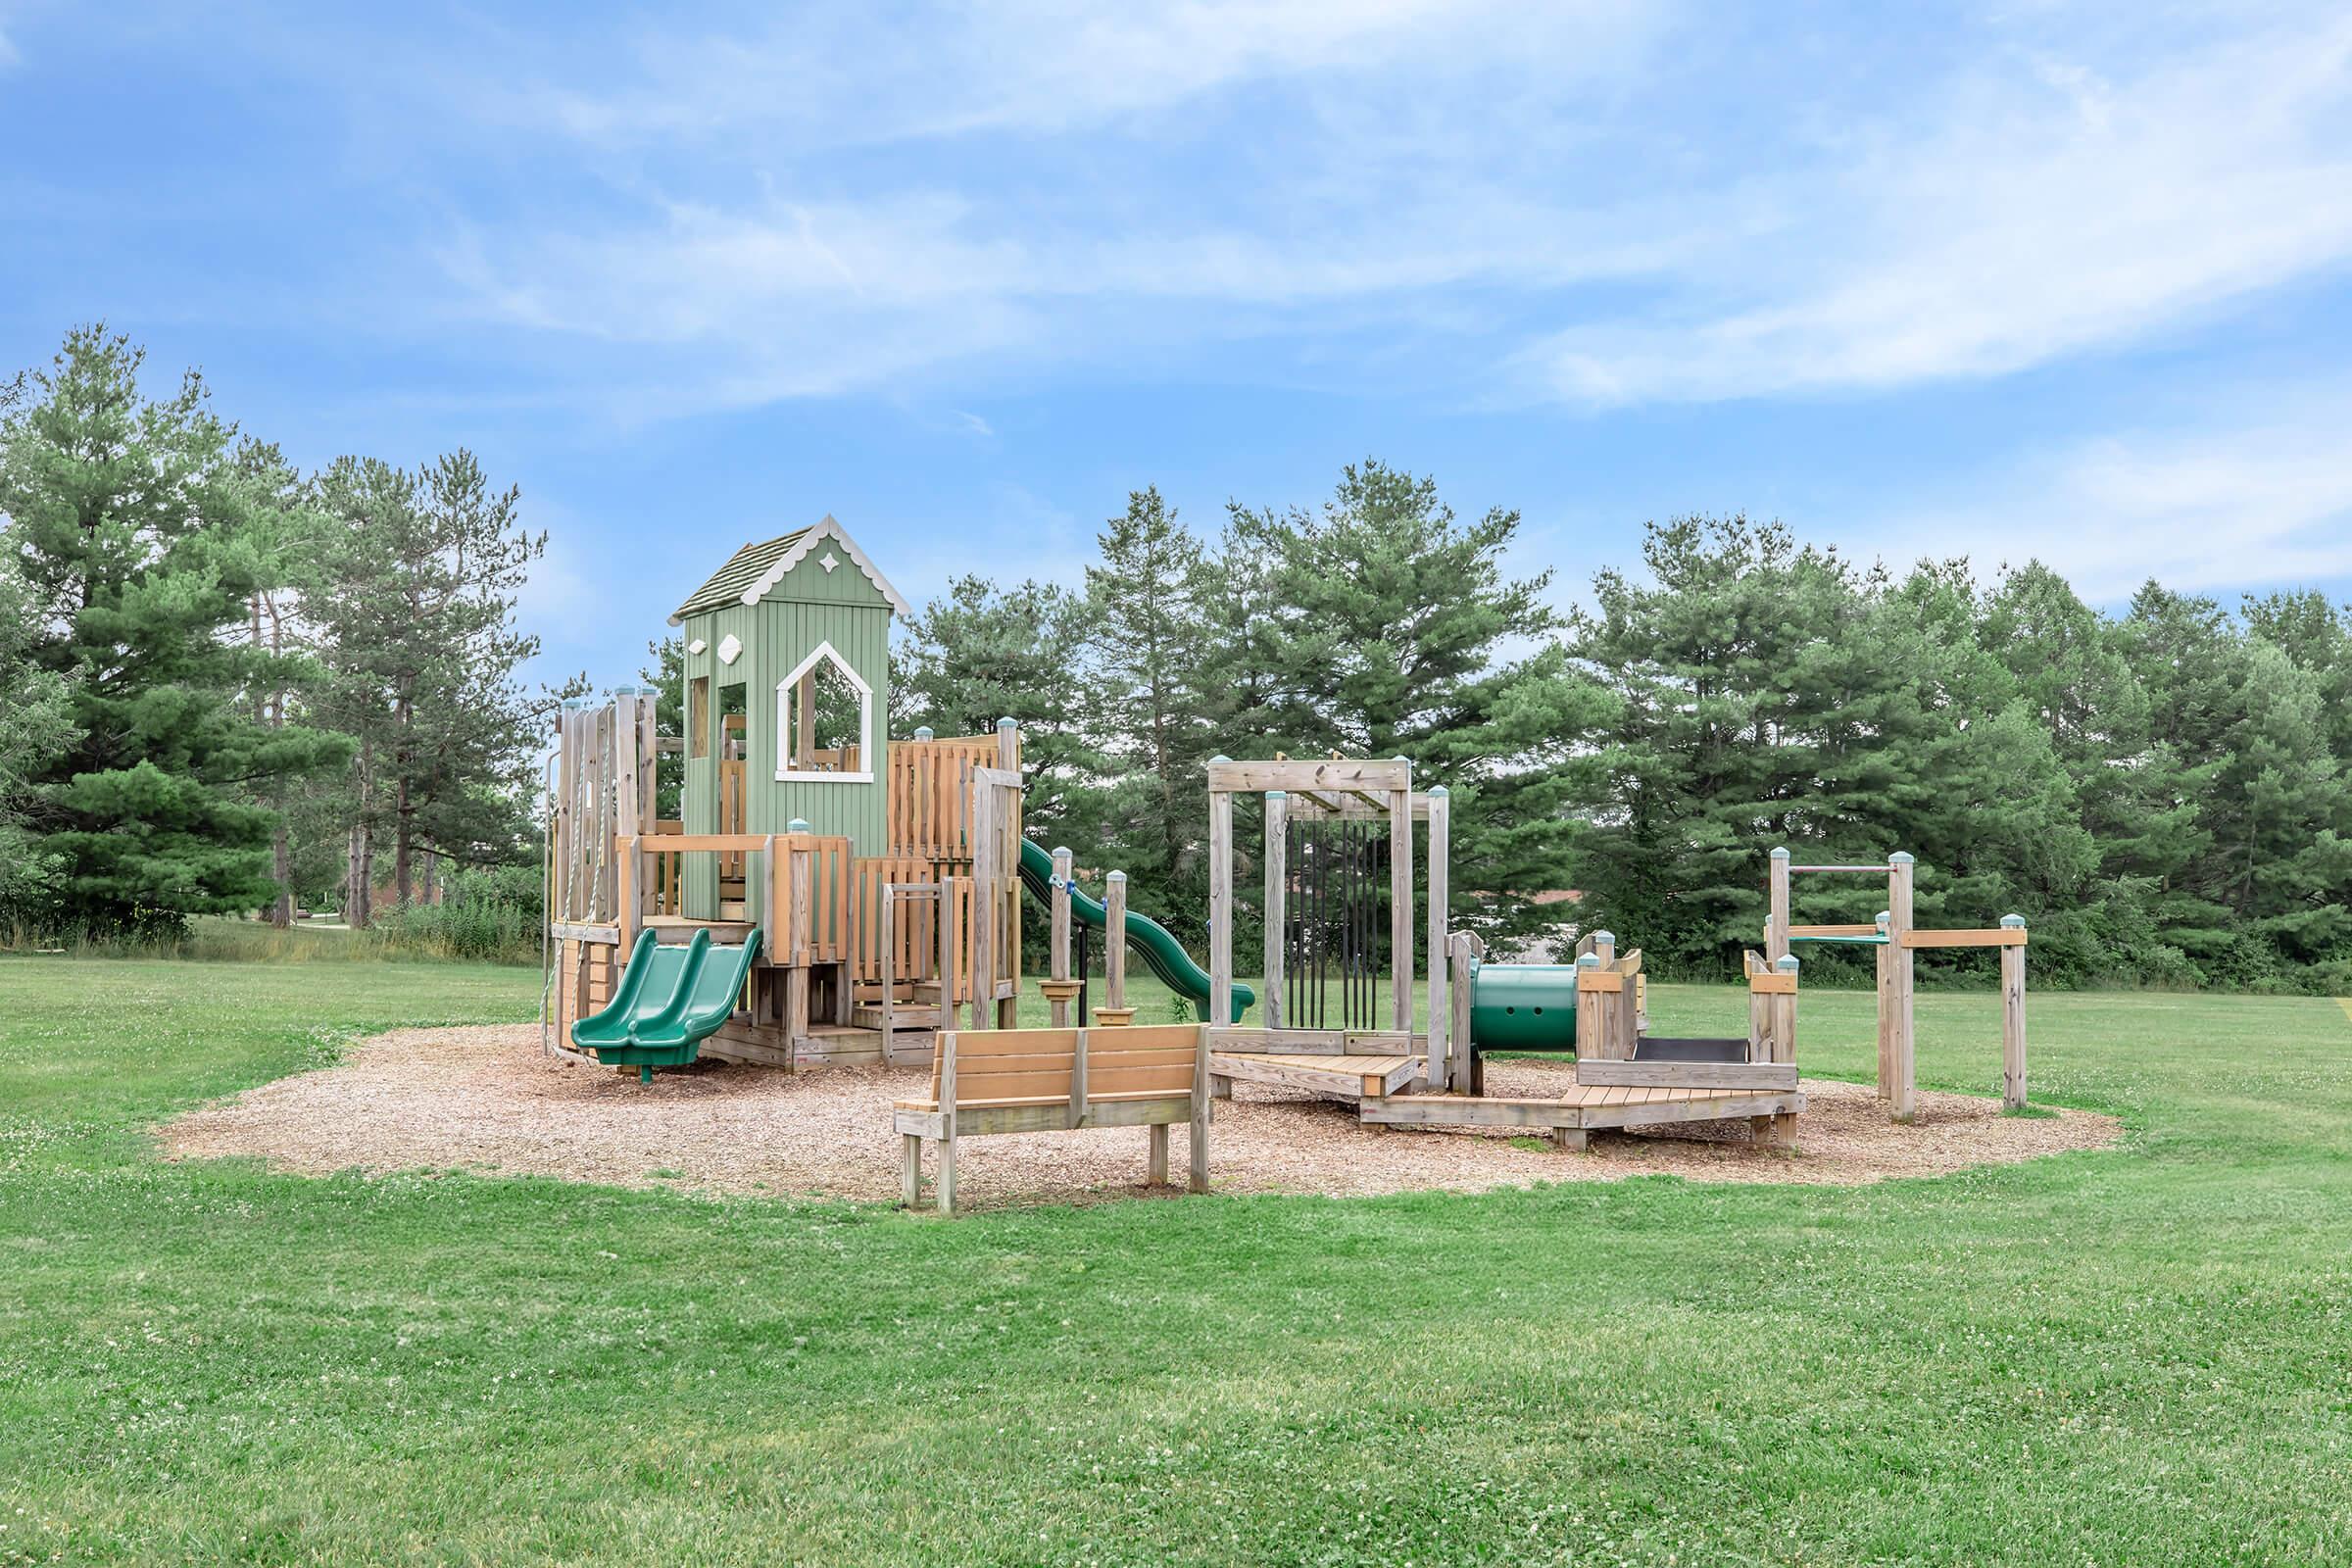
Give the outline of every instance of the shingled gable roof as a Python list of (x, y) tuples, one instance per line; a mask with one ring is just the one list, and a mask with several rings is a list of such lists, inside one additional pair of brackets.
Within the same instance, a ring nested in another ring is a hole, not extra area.
[(833, 541), (902, 616), (912, 614), (912, 608), (882, 574), (829, 514), (817, 524), (764, 542), (745, 545), (671, 614), (668, 624), (679, 625), (686, 616), (735, 605), (756, 603), (821, 541)]

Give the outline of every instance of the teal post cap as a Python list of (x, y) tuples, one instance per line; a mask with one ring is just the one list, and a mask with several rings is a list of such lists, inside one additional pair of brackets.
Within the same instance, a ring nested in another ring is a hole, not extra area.
[(1597, 955), (1588, 953), (1578, 956), (1576, 965), (1580, 968), (1598, 969), (1600, 962)]
[(930, 741), (935, 739), (935, 730), (929, 725), (917, 726), (914, 732), (914, 739), (918, 741)]
[(1128, 880), (1127, 874), (1122, 870), (1113, 870), (1106, 874), (1105, 882), (1123, 884)]
[(796, 817), (788, 820), (786, 832), (794, 834), (806, 834), (811, 831), (810, 824), (805, 819)]
[(1781, 973), (1793, 974), (1798, 972), (1800, 965), (1798, 958), (1793, 955), (1787, 955), (1777, 960), (1776, 967)]
[(1271, 801), (1287, 800), (1287, 792), (1282, 790), (1269, 790), (1264, 793), (1264, 799)]
[(1004, 716), (999, 719), (996, 726), (999, 730), (1011, 729), (1017, 729), (1018, 721), (1010, 716)]
[(1909, 864), (1914, 863), (1915, 858), (1909, 852), (1896, 851), (1888, 857), (1889, 863), (1898, 863)]
[(2007, 929), (2023, 929), (2026, 925), (2025, 917), (2021, 914), (2012, 913), (2003, 915), (1998, 922), (2001, 927)]
[(1212, 757), (1209, 760), (1211, 764), (1222, 764), (1231, 762), (1232, 759), (1222, 754), (1219, 754)]
[(1439, 785), (1432, 788), (1426, 793), (1433, 798), (1445, 798), (1449, 796), (1449, 792), (1446, 786)]
[(1604, 929), (1593, 932), (1592, 937), (1595, 942), (1606, 942), (1613, 946), (1616, 940), (1613, 933)]
[(1770, 853), (1770, 858), (1776, 859), (1787, 859), (1791, 858), (1791, 852), (1786, 847), (1776, 847)]
[(1881, 930), (1885, 930), (1890, 925), (1891, 917), (1891, 912), (1887, 910), (1882, 910), (1875, 916), (1875, 923)]

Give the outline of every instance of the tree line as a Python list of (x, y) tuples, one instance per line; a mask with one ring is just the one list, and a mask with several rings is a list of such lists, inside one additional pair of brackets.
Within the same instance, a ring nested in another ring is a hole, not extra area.
[(331, 902), (365, 927), (379, 884), (405, 906), (447, 876), (528, 860), (534, 829), (528, 784), (546, 700), (525, 692), (516, 672), (538, 644), (514, 626), (514, 599), (546, 542), (519, 525), (515, 490), (498, 490), (464, 450), (413, 469), (356, 456), (304, 475), (275, 448), (215, 413), (202, 377), (191, 370), (166, 398), (141, 393), (142, 350), (95, 325), (72, 332), (51, 364), (16, 379), (0, 411), (0, 921), (21, 932), (132, 939), (174, 931), (190, 914), (263, 911), (283, 925), (298, 902)]
[[(1917, 912), (1925, 925), (1988, 925), (2012, 911), (2029, 917), (2037, 981), (2352, 992), (2352, 613), (2313, 591), (2250, 596), (2234, 607), (2148, 583), (2115, 613), (2085, 604), (2059, 574), (2034, 562), (1983, 579), (1966, 560), (1862, 564), (1748, 518), (1680, 518), (1642, 530), (1641, 567), (1600, 571), (1583, 608), (1555, 609), (1550, 573), (1508, 570), (1518, 514), (1456, 517), (1431, 481), (1373, 462), (1350, 467), (1318, 509), (1231, 506), (1214, 535), (1190, 532), (1152, 488), (1105, 525), (1082, 588), (961, 578), (908, 626), (894, 672), (900, 722), (971, 733), (1009, 713), (1027, 735), (1032, 833), (1075, 848), (1081, 865), (1128, 870), (1132, 903), (1197, 943), (1206, 903), (1204, 765), (1211, 756), (1403, 756), (1453, 796), (1455, 918), (1508, 949), (1577, 926), (1612, 928), (1661, 974), (1722, 978), (1761, 937), (1769, 850), (1843, 862), (1908, 850), (1921, 861)], [(1798, 920), (1870, 921), (1885, 886), (1843, 878), (1799, 888)], [(1866, 958), (1814, 949), (1806, 961), (1823, 979), (1867, 979)]]
[[(1196, 531), (1149, 487), (1104, 525), (1081, 584), (958, 578), (902, 628), (894, 652), (894, 732), (982, 733), (1009, 714), (1025, 732), (1031, 832), (1130, 876), (1131, 903), (1200, 946), (1206, 903), (1204, 766), (1212, 756), (1403, 756), (1453, 796), (1455, 917), (1505, 949), (1602, 924), (1645, 951), (1656, 973), (1722, 977), (1760, 936), (1768, 851), (1842, 860), (1915, 853), (1922, 922), (1958, 926), (2027, 915), (2037, 980), (2352, 992), (2352, 612), (2314, 591), (2220, 600), (2147, 583), (2121, 609), (2093, 608), (2038, 563), (1984, 575), (1967, 560), (1864, 564), (1749, 518), (1679, 518), (1642, 529), (1639, 564), (1601, 571), (1574, 609), (1547, 572), (1514, 570), (1519, 514), (1455, 514), (1429, 477), (1366, 461), (1313, 508), (1229, 505), (1213, 529)], [(308, 475), (215, 413), (196, 374), (164, 399), (140, 394), (138, 349), (92, 327), (0, 402), (0, 916), (18, 930), (141, 933), (207, 911), (269, 910), (328, 898), (365, 922), (377, 886), (405, 905), (442, 868), (534, 865), (538, 760), (555, 691), (527, 692), (516, 673), (538, 645), (514, 626), (514, 598), (546, 545), (465, 451), (411, 469), (353, 456)], [(1799, 919), (1869, 920), (1883, 890), (1848, 879), (1803, 892)], [(674, 640), (649, 650), (672, 733), (678, 696)], [(1807, 961), (1830, 979), (1853, 958), (1824, 951)]]

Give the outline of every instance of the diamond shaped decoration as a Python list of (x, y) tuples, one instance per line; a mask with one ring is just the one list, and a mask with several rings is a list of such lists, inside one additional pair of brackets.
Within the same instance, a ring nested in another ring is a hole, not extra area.
[(697, 638), (690, 643), (687, 650), (690, 655), (699, 656), (707, 649), (708, 645), (705, 640)]
[(841, 563), (838, 557), (832, 552), (828, 550), (818, 563), (828, 574), (835, 570)]
[(742, 653), (742, 644), (736, 636), (729, 634), (721, 640), (716, 651), (719, 662), (723, 664), (731, 665)]

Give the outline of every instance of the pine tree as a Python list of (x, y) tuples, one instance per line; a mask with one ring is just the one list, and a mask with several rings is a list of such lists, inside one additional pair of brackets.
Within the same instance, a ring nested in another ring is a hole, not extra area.
[(1113, 823), (1102, 853), (1126, 868), (1133, 879), (1157, 887), (1172, 875), (1202, 814), (1193, 799), (1200, 792), (1197, 772), (1206, 733), (1199, 709), (1200, 669), (1205, 630), (1196, 595), (1201, 583), (1203, 551), (1153, 487), (1129, 493), (1127, 509), (1098, 536), (1100, 562), (1085, 568), (1090, 639), (1088, 722), (1098, 736), (1112, 780), (1106, 807)]
[(514, 627), (514, 597), (545, 549), (546, 535), (531, 533), (517, 521), (518, 491), (493, 492), (476, 459), (462, 449), (414, 473), (371, 459), (342, 458), (318, 481), (318, 504), (328, 518), (306, 588), (306, 612), (318, 622), (333, 676), (330, 702), (337, 723), (360, 742), (351, 883), (355, 919), (365, 924), (379, 834), (391, 842), (394, 898), (412, 902), (420, 849), (468, 864), (512, 858), (525, 833), (526, 760), (540, 740), (540, 703), (521, 688), (514, 674), (540, 644)]
[(339, 738), (299, 723), (272, 728), (256, 720), (251, 697), (290, 683), (283, 658), (233, 639), (254, 596), (284, 580), (271, 488), (254, 476), (269, 464), (238, 446), (236, 428), (211, 413), (201, 377), (190, 371), (171, 398), (147, 402), (136, 384), (144, 353), (97, 326), (73, 331), (50, 368), (33, 377), (30, 401), (0, 428), (0, 500), (35, 631), (31, 660), (64, 681), (78, 736), (35, 777), (40, 822), (35, 849), (62, 861), (56, 914), (68, 927), (95, 931), (169, 928), (188, 914), (257, 908), (270, 897), (272, 812), (258, 803), (273, 780), (296, 778), (337, 764), (348, 749)]
[(1441, 500), (1434, 480), (1369, 461), (1346, 468), (1332, 498), (1315, 512), (1238, 514), (1228, 538), (1267, 552), (1267, 641), (1250, 651), (1269, 662), (1261, 710), (1278, 740), (1296, 754), (1409, 758), (1418, 789), (1444, 784), (1453, 798), (1454, 879), (1463, 918), (1499, 942), (1521, 939), (1551, 929), (1562, 912), (1533, 896), (1566, 887), (1577, 807), (1598, 777), (1581, 742), (1610, 710), (1610, 700), (1571, 666), (1555, 636), (1561, 622), (1544, 599), (1549, 573), (1514, 578), (1502, 566), (1522, 519), (1501, 508), (1466, 524)]
[(1101, 842), (1100, 757), (1085, 722), (1082, 668), (1092, 635), (1087, 601), (1057, 586), (1028, 580), (1006, 590), (975, 575), (953, 580), (946, 598), (932, 602), (906, 623), (893, 657), (894, 725), (931, 727), (942, 737), (993, 733), (1000, 717), (1013, 717), (1020, 725), (1027, 783), (1023, 822), (1038, 835), (1081, 845)]
[(52, 856), (37, 851), (33, 834), (39, 810), (35, 782), (76, 739), (66, 683), (57, 672), (42, 667), (32, 656), (38, 628), (26, 612), (26, 596), (12, 557), (0, 557), (0, 929), (18, 926), (45, 927), (54, 919), (47, 891), (61, 867)]

